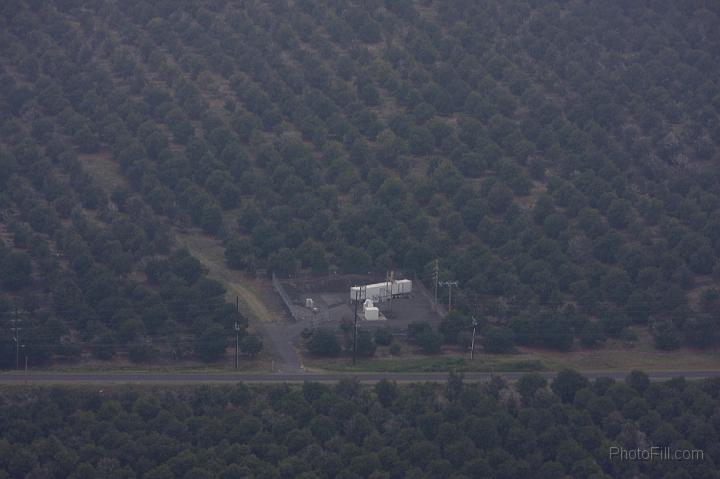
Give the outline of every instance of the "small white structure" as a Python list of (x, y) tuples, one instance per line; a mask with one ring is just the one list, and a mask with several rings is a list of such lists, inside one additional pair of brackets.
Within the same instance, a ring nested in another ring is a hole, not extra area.
[(379, 309), (373, 305), (373, 301), (370, 299), (366, 299), (363, 305), (364, 316), (366, 320), (379, 320)]
[(313, 309), (314, 307), (314, 302), (312, 298), (306, 298), (305, 301), (305, 307), (309, 309)]
[(356, 300), (363, 301), (370, 299), (376, 302), (383, 302), (391, 297), (396, 297), (410, 294), (412, 290), (412, 281), (407, 279), (389, 281), (361, 286), (354, 286), (350, 288), (350, 298), (352, 302)]
[(410, 294), (412, 291), (412, 281), (407, 279), (401, 279), (403, 280), (398, 280), (394, 282), (393, 289), (393, 296), (404, 295)]

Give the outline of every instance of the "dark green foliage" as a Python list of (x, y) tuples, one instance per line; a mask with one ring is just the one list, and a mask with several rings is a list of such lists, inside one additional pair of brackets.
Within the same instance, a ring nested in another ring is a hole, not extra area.
[(219, 325), (215, 324), (211, 324), (205, 329), (199, 337), (196, 349), (196, 353), (200, 359), (207, 362), (216, 361), (223, 357), (225, 353), (228, 341), (228, 331)]
[(141, 338), (132, 342), (128, 346), (128, 357), (131, 361), (141, 363), (151, 361), (155, 356), (156, 352), (151, 343), (148, 341)]
[(173, 273), (174, 273), (184, 280), (189, 284), (195, 283), (202, 275), (202, 267), (199, 261), (193, 257), (186, 251), (180, 251), (174, 255), (171, 259), (170, 267)]
[(209, 234), (217, 234), (222, 226), (222, 211), (216, 204), (207, 204), (203, 208), (200, 220), (200, 224), (204, 231)]
[(653, 325), (653, 330), (655, 342), (655, 346), (659, 349), (664, 350), (676, 350), (680, 345), (680, 338), (677, 330), (673, 324), (669, 322), (661, 322)]
[[(537, 375), (523, 376), (515, 387), (500, 380), (484, 384), (463, 381), (462, 375), (451, 374), (446, 384), (398, 384), (384, 379), (372, 386), (345, 379), (335, 386), (312, 383), (264, 386), (228, 385), (148, 388), (113, 387), (112, 391), (58, 386), (26, 391), (7, 389), (0, 399), (6, 406), (0, 415), (4, 433), (0, 443), (0, 466), (7, 477), (50, 477), (37, 471), (51, 471), (64, 477), (230, 478), (254, 476), (269, 477), (407, 477), (540, 477), (716, 477), (716, 468), (707, 452), (718, 448), (714, 411), (718, 401), (716, 380), (686, 381), (682, 378), (650, 384), (644, 392), (603, 377), (583, 385), (572, 401), (560, 405), (560, 397), (545, 388), (545, 381)], [(609, 461), (608, 447), (637, 430), (647, 430), (654, 444), (704, 450), (703, 459), (680, 461)], [(512, 389), (519, 391), (522, 402), (508, 400)]]
[(568, 369), (560, 371), (552, 382), (551, 387), (553, 391), (559, 396), (562, 401), (567, 403), (573, 401), (577, 392), (588, 385), (588, 380), (583, 375), (576, 371)]
[(359, 248), (348, 246), (343, 251), (340, 260), (340, 264), (344, 271), (352, 273), (368, 273), (371, 268), (371, 259), (367, 253)]
[(585, 347), (589, 348), (596, 347), (604, 340), (605, 336), (600, 326), (595, 322), (588, 321), (582, 328), (579, 336), (581, 344)]
[(434, 331), (430, 323), (420, 322), (418, 323), (411, 323), (408, 327), (407, 334), (408, 340), (418, 345), (424, 354), (435, 354), (440, 352), (442, 345), (442, 336)]
[(440, 331), (445, 342), (453, 344), (458, 342), (459, 333), (465, 330), (471, 329), (472, 325), (472, 319), (457, 311), (451, 311), (443, 318), (440, 327)]
[(361, 356), (370, 357), (374, 355), (376, 349), (376, 345), (372, 335), (369, 331), (365, 330), (359, 329), (357, 335), (357, 353)]
[(254, 253), (254, 249), (250, 240), (244, 238), (242, 239), (233, 239), (226, 243), (225, 256), (226, 261), (229, 266), (234, 269), (242, 269), (247, 267), (252, 260)]
[(482, 334), (481, 342), (485, 350), (490, 353), (504, 353), (508, 352), (512, 349), (514, 341), (514, 333), (510, 328), (490, 326)]
[(442, 336), (434, 331), (429, 331), (423, 333), (417, 337), (416, 342), (420, 347), (423, 353), (428, 354), (436, 354), (441, 351), (442, 343)]
[[(169, 229), (194, 227), (225, 241), (227, 264), (252, 274), (261, 269), (287, 275), (303, 272), (382, 273), (395, 267), (428, 281), (427, 264), (439, 257), (444, 276), (461, 280), (456, 302), (459, 311), (471, 312), (481, 297), (491, 321), (514, 320), (524, 315), (542, 318), (564, 304), (575, 304), (590, 324), (600, 324), (605, 335), (622, 337), (625, 322), (651, 326), (660, 347), (715, 347), (720, 339), (693, 300), (701, 287), (719, 282), (720, 190), (715, 160), (720, 145), (717, 39), (712, 33), (719, 12), (713, 2), (642, 4), (630, 9), (589, 2), (438, 2), (407, 0), (350, 0), (332, 8), (306, 1), (269, 3), (117, 2), (84, 8), (81, 2), (62, 0), (47, 8), (21, 0), (2, 10), (4, 60), (0, 74), (0, 105), (4, 114), (0, 131), (0, 222), (13, 240), (10, 251), (27, 248), (37, 286), (24, 273), (1, 276), (3, 289), (56, 291), (56, 279), (72, 277), (82, 296), (67, 313), (53, 297), (54, 315), (65, 321), (77, 316), (80, 329), (111, 290), (133, 303), (138, 271), (146, 270), (155, 293), (166, 283), (161, 299), (171, 318), (186, 327), (208, 306), (176, 283), (173, 274), (192, 286), (202, 275), (188, 260), (173, 258), (160, 272), (145, 267), (156, 255), (167, 256), (173, 246)], [(581, 335), (585, 346), (598, 344), (593, 328), (564, 327), (550, 333), (541, 319), (517, 339), (565, 351)], [(445, 341), (456, 342), (462, 333), (451, 320), (442, 331)], [(96, 265), (107, 269), (114, 281), (85, 277)], [(154, 318), (145, 328), (153, 336), (165, 319)], [(36, 310), (50, 306), (48, 299), (36, 293)], [(98, 39), (93, 25), (103, 25), (107, 35)]]
[(374, 388), (377, 395), (378, 401), (385, 407), (389, 407), (396, 399), (398, 395), (398, 386), (393, 380), (393, 382), (383, 379), (377, 383)]
[(0, 257), (0, 274), (2, 286), (10, 290), (16, 290), (29, 285), (32, 281), (32, 263), (29, 255), (24, 252), (10, 252)]
[(328, 329), (320, 328), (315, 330), (306, 342), (306, 347), (309, 353), (319, 356), (337, 356), (341, 350), (340, 343), (335, 333)]
[(517, 390), (526, 404), (532, 404), (537, 391), (544, 389), (547, 385), (547, 381), (544, 377), (537, 373), (532, 373), (521, 376), (517, 383)]
[(259, 336), (254, 334), (250, 334), (245, 336), (240, 343), (240, 350), (245, 354), (251, 357), (255, 357), (263, 348), (263, 341)]
[(641, 394), (649, 387), (650, 381), (647, 374), (641, 371), (637, 370), (633, 370), (626, 378), (626, 383), (637, 391)]
[(416, 341), (421, 336), (432, 332), (432, 327), (429, 323), (423, 322), (416, 322), (408, 325), (407, 334), (408, 340), (412, 341)]
[(374, 340), (377, 345), (384, 346), (388, 346), (392, 343), (393, 339), (392, 331), (390, 327), (383, 327), (375, 329)]

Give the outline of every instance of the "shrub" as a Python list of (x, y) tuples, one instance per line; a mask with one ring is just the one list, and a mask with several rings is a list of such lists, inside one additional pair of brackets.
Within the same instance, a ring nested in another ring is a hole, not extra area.
[(392, 331), (390, 327), (386, 327), (378, 328), (375, 332), (375, 344), (383, 346), (388, 346), (392, 343), (393, 339)]
[(482, 343), (485, 350), (490, 353), (506, 353), (512, 349), (514, 342), (514, 333), (509, 328), (503, 327), (489, 327), (483, 335)]
[(337, 356), (341, 350), (340, 344), (335, 333), (325, 328), (321, 328), (314, 331), (310, 337), (306, 342), (306, 347), (309, 353), (318, 356), (327, 356), (325, 357)]
[(442, 337), (438, 334), (432, 331), (428, 331), (430, 332), (425, 332), (417, 338), (417, 343), (421, 348), (422, 352), (426, 354), (436, 354), (440, 352), (442, 344)]

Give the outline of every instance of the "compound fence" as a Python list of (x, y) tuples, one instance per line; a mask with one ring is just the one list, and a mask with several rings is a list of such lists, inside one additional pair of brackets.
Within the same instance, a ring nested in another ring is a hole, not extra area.
[(279, 280), (278, 280), (274, 272), (272, 275), (272, 284), (274, 289), (278, 293), (286, 307), (292, 318), (297, 321), (304, 319), (296, 310), (292, 301)]

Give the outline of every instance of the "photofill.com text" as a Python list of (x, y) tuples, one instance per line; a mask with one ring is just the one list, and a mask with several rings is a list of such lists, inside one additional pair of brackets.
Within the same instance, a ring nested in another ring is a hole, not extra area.
[(644, 449), (639, 448), (633, 449), (627, 449), (613, 445), (609, 449), (609, 455), (611, 460), (640, 460), (644, 461), (659, 460), (704, 460), (704, 451), (697, 449), (675, 449), (665, 446), (654, 446)]

